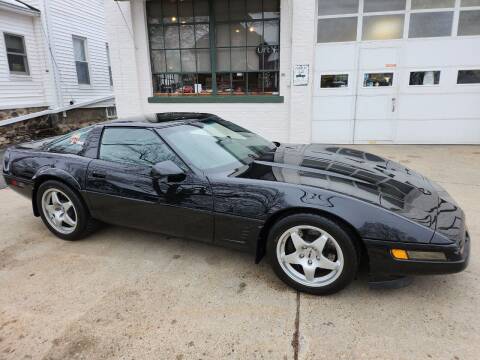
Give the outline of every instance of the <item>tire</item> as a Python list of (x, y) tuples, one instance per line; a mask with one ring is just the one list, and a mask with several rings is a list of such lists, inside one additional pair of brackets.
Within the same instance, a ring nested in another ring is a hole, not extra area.
[(61, 182), (53, 180), (48, 180), (40, 185), (36, 194), (36, 203), (43, 222), (52, 233), (61, 239), (70, 241), (79, 240), (91, 234), (97, 227), (98, 223), (92, 219), (86, 206), (80, 196), (68, 186)]
[(267, 252), (272, 267), (277, 276), (288, 285), (299, 291), (316, 295), (326, 295), (335, 293), (346, 287), (355, 277), (358, 269), (359, 257), (354, 242), (347, 231), (343, 229), (341, 225), (327, 218), (312, 214), (297, 214), (280, 219), (271, 229), (268, 237)]

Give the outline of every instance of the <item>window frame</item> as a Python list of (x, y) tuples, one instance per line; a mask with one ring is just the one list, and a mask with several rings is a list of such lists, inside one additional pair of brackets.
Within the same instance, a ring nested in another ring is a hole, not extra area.
[[(92, 82), (90, 70), (90, 63), (88, 47), (88, 39), (85, 37), (74, 35), (72, 35), (72, 45), (73, 55), (77, 77), (77, 82), (78, 86), (83, 87), (90, 87), (92, 86)], [(86, 83), (80, 82), (79, 75), (76, 65), (78, 63), (76, 62), (86, 64), (87, 66), (88, 83)], [(77, 60), (75, 53), (75, 40), (83, 42), (82, 43), (85, 55), (85, 61)]]
[[(21, 34), (17, 34), (8, 32), (3, 32), (3, 37), (8, 68), (9, 70), (9, 74), (16, 76), (28, 77), (31, 76), (30, 71), (30, 67), (28, 58), (28, 54), (26, 45), (25, 36)], [(21, 38), (23, 46), (23, 53), (11, 52), (8, 51), (7, 42), (7, 36)], [(9, 54), (10, 55), (22, 56), (24, 61), (25, 72), (19, 71), (14, 71), (10, 70), (10, 62), (8, 58)]]
[[(192, 2), (193, 20), (184, 22), (178, 18), (172, 23), (164, 23), (163, 18), (163, 1), (160, 2), (161, 6), (162, 19), (160, 23), (155, 25), (162, 28), (163, 48), (152, 49), (148, 8), (145, 8), (145, 22), (146, 26), (148, 58), (150, 63), (152, 97), (148, 99), (150, 103), (165, 102), (177, 102), (181, 103), (198, 102), (204, 103), (217, 102), (251, 102), (255, 103), (272, 102), (276, 103), (284, 101), (281, 91), (281, 82), (282, 78), (280, 69), (281, 63), (280, 55), (281, 51), (281, 8), (280, 0), (278, 0), (278, 11), (280, 15), (276, 17), (265, 17), (265, 12), (262, 6), (262, 19), (248, 19), (246, 11), (244, 18), (240, 20), (230, 20), (230, 10), (228, 6), (228, 20), (216, 20), (214, 2), (209, 0), (209, 21), (196, 21), (195, 16), (195, 7)], [(230, 71), (220, 71), (217, 66), (217, 55), (218, 49), (230, 49), (230, 59), (232, 49), (239, 48), (246, 49), (255, 47), (253, 45), (249, 46), (247, 41), (248, 33), (245, 33), (246, 46), (233, 46), (230, 42), (230, 46), (217, 46), (216, 39), (216, 29), (218, 25), (229, 25), (237, 23), (253, 23), (261, 22), (263, 31), (267, 21), (278, 21), (278, 45), (272, 45), (278, 48), (279, 63), (277, 69), (249, 70), (247, 61), (245, 70), (234, 71), (230, 63)], [(154, 76), (176, 76), (193, 75), (196, 80), (199, 75), (211, 76), (211, 94), (197, 94), (192, 95), (176, 94), (170, 94), (158, 95), (155, 91)], [(261, 95), (252, 95), (249, 91), (248, 78), (250, 73), (272, 73), (276, 74), (279, 89), (273, 94), (265, 94), (265, 89), (263, 83)], [(196, 41), (197, 25), (209, 25), (209, 42), (208, 47), (197, 47), (197, 41), (192, 47), (182, 48), (180, 30), (182, 26), (193, 26), (194, 36)], [(180, 71), (169, 71), (166, 67), (164, 72), (155, 72), (152, 57), (153, 51), (164, 52), (165, 66), (168, 66), (166, 50), (178, 50), (180, 55), (179, 59)], [(245, 78), (245, 91), (241, 94), (236, 94), (232, 91), (228, 94), (219, 94), (217, 87), (219, 74), (230, 74), (230, 82), (232, 86), (233, 76), (238, 73), (242, 73)], [(179, 41), (178, 48), (167, 47), (165, 43), (165, 29), (172, 26), (179, 26)], [(182, 70), (182, 50), (195, 50), (195, 72)], [(198, 54), (197, 50), (204, 50), (209, 52), (210, 66), (209, 71), (198, 71)], [(179, 8), (177, 3), (177, 15), (179, 15)]]

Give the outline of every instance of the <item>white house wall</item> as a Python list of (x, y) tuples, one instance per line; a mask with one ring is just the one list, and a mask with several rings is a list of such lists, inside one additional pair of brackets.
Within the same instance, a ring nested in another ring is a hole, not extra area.
[[(45, 10), (48, 21), (55, 61), (57, 65), (57, 73), (61, 80), (61, 92), (64, 106), (68, 105), (71, 100), (78, 103), (110, 95), (113, 91), (110, 85), (106, 49), (107, 38), (106, 33), (104, 0), (85, 0), (81, 2), (74, 0), (45, 0)], [(79, 85), (77, 80), (72, 35), (87, 38), (88, 57), (90, 78), (91, 85)]]
[[(0, 10), (0, 109), (7, 109), (31, 107), (44, 106), (48, 106), (43, 84), (43, 79), (45, 70), (41, 42), (39, 46), (38, 39), (41, 35), (36, 32), (36, 27), (35, 22), (40, 22), (39, 17), (28, 16)], [(30, 75), (18, 75), (10, 74), (7, 58), (4, 38), (3, 33), (5, 32), (24, 36), (28, 60)]]

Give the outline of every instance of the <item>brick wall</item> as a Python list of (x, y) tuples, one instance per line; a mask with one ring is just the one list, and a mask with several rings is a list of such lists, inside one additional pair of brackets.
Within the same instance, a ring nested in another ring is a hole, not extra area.
[[(66, 112), (66, 118), (62, 113), (54, 115), (43, 116), (4, 126), (0, 126), (0, 149), (6, 146), (57, 135), (63, 134), (73, 130), (106, 120), (106, 112), (105, 108), (82, 108), (70, 110)], [(30, 109), (16, 109), (14, 110), (1, 110), (0, 114), (7, 112), (14, 112), (20, 115), (28, 114), (34, 111), (24, 112)]]

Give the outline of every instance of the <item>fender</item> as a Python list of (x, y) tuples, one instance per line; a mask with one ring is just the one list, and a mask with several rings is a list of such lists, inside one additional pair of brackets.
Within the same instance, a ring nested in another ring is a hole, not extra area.
[(40, 168), (32, 178), (33, 183), (32, 196), (32, 202), (33, 212), (36, 217), (40, 216), (37, 206), (36, 201), (36, 194), (39, 184), (46, 180), (60, 180), (79, 192), (81, 192), (82, 189), (80, 184), (75, 177), (66, 171), (61, 169), (49, 166), (45, 166)]

